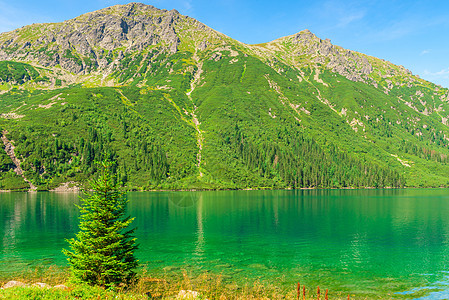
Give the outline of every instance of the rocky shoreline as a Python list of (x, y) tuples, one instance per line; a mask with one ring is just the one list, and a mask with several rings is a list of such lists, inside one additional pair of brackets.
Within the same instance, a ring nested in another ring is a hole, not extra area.
[(49, 190), (51, 192), (80, 192), (81, 190), (81, 188), (79, 187), (77, 182), (69, 181), (71, 182), (66, 182), (62, 184), (56, 188)]
[[(46, 283), (38, 282), (30, 284), (27, 284), (23, 282), (12, 280), (14, 281), (9, 281), (3, 285), (0, 290), (3, 290), (13, 288), (31, 288), (50, 289), (54, 289), (67, 291), (71, 290), (69, 287), (63, 284), (60, 284), (52, 286)], [(201, 297), (200, 293), (196, 291), (181, 289), (177, 294), (176, 299), (196, 299)], [(145, 295), (151, 298), (158, 298), (162, 295), (153, 295), (149, 292), (146, 292)]]
[(6, 289), (16, 287), (31, 287), (48, 288), (52, 288), (66, 290), (69, 288), (65, 285), (61, 284), (53, 286), (50, 285), (45, 283), (39, 282), (34, 283), (30, 285), (31, 284), (27, 284), (20, 281), (8, 281), (8, 282), (4, 284), (1, 288), (2, 289)]
[[(82, 189), (77, 182), (69, 181), (71, 182), (67, 182), (63, 183), (59, 186), (53, 189), (47, 190), (50, 192), (57, 192), (59, 193), (64, 192), (77, 193), (82, 191)], [(35, 190), (1, 190), (0, 188), (0, 193), (20, 192), (38, 192)]]

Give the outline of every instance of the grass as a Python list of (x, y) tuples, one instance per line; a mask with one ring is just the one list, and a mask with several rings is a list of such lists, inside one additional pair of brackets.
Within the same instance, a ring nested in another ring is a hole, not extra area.
[[(70, 278), (69, 268), (50, 266), (52, 267), (40, 267), (22, 273), (13, 278), (1, 278), (0, 282), (2, 286), (10, 280), (20, 281), (27, 284), (27, 286), (4, 289), (0, 290), (0, 299), (122, 299), (172, 299), (181, 298), (178, 293), (182, 290), (198, 291), (197, 299), (298, 299), (297, 286), (285, 289), (274, 283), (259, 281), (237, 283), (232, 280), (221, 275), (211, 274), (206, 272), (199, 275), (193, 276), (186, 271), (178, 271), (168, 272), (156, 277), (151, 276), (144, 267), (139, 272), (138, 279), (128, 287), (119, 287), (115, 289), (106, 289), (77, 282)], [(305, 289), (306, 298), (303, 298), (303, 286), (301, 285), (299, 299), (318, 299), (316, 287)], [(43, 288), (31, 285), (38, 282), (43, 282), (51, 286), (63, 284), (67, 286), (67, 289), (49, 288)], [(329, 299), (347, 299), (348, 295), (329, 292)], [(321, 288), (321, 293), (319, 299), (325, 299), (325, 288)], [(349, 299), (368, 299), (366, 298), (357, 298), (352, 294)], [(193, 297), (186, 297), (185, 299), (193, 299)]]
[[(47, 70), (18, 62), (0, 62), (0, 90), (11, 90), (1, 95), (0, 111), (24, 116), (19, 119), (0, 117), (0, 129), (9, 131), (7, 138), (12, 140), (26, 178), (41, 190), (50, 190), (65, 182), (84, 183), (97, 172), (90, 162), (98, 160), (106, 148), (117, 160), (121, 180), (129, 190), (247, 189), (278, 188), (405, 187), (449, 187), (449, 159), (437, 161), (436, 157), (449, 157), (448, 127), (441, 122), (449, 105), (440, 99), (447, 89), (436, 90), (431, 83), (408, 85), (409, 77), (402, 74), (397, 67), (378, 62), (380, 71), (397, 70), (395, 77), (379, 78), (379, 88), (360, 82), (355, 82), (310, 61), (310, 53), (293, 57), (301, 66), (300, 70), (279, 52), (278, 59), (266, 62), (246, 48), (226, 39), (228, 47), (219, 50), (210, 44), (205, 51), (189, 51), (192, 39), (185, 43), (185, 49), (172, 54), (161, 51), (160, 46), (153, 45), (140, 52), (126, 52), (124, 48), (118, 48), (103, 57), (112, 61), (122, 49), (125, 53), (118, 67), (104, 79), (116, 82), (120, 87), (102, 87), (102, 74), (77, 75), (79, 85), (66, 86), (70, 81), (58, 77), (54, 70)], [(0, 173), (0, 189), (20, 190), (23, 184), (17, 176)], [(201, 166), (197, 160), (199, 152), (196, 127), (191, 125), (193, 109), (204, 137), (201, 150)], [(198, 69), (198, 62), (202, 63), (202, 73), (192, 94), (186, 95)], [(92, 59), (67, 49), (65, 55), (77, 62)], [(404, 85), (397, 84), (386, 95), (383, 88), (389, 79), (403, 81)], [(0, 169), (7, 173), (11, 164), (0, 156)], [(49, 78), (56, 79), (56, 89), (40, 89), (48, 85)], [(410, 167), (402, 165), (395, 157), (414, 162)], [(326, 86), (315, 80), (316, 67)], [(221, 59), (210, 59), (219, 52)], [(436, 154), (429, 158), (425, 154), (430, 152)], [(231, 56), (230, 49), (239, 53)], [(288, 44), (285, 38), (286, 47), (298, 47)]]

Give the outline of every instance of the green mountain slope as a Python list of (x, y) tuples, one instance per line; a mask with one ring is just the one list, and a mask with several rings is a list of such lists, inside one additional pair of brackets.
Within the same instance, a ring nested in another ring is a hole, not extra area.
[[(66, 182), (83, 183), (97, 171), (94, 161), (106, 156), (117, 158), (121, 179), (130, 189), (172, 189), (353, 187), (449, 186), (448, 143), (449, 91), (419, 78), (401, 66), (341, 48), (318, 38), (308, 30), (264, 44), (246, 45), (213, 30), (193, 19), (172, 11), (161, 10), (142, 4), (132, 3), (108, 8), (57, 24), (35, 24), (0, 35), (0, 126), (5, 146), (10, 141), (25, 178), (39, 189), (52, 189)], [(29, 188), (23, 178), (15, 173), (16, 167), (6, 153), (0, 155), (0, 189)]]

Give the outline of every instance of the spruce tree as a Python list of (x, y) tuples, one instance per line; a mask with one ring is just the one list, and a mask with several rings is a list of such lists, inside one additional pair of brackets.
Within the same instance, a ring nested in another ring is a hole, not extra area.
[(134, 218), (125, 215), (126, 205), (128, 201), (117, 182), (116, 177), (110, 170), (113, 163), (106, 160), (100, 163), (100, 176), (90, 181), (90, 187), (92, 192), (81, 198), (82, 202), (80, 208), (80, 231), (76, 234), (76, 238), (68, 240), (72, 251), (63, 250), (71, 266), (71, 271), (75, 278), (92, 285), (107, 287), (117, 286), (122, 283), (127, 284), (134, 278), (135, 274), (134, 270), (137, 266), (137, 261), (133, 253), (137, 249), (136, 240), (133, 235), (135, 229), (128, 229)]

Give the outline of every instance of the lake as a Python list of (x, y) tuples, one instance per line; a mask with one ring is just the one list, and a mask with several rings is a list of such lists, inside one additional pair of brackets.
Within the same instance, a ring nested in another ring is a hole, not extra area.
[[(402, 189), (398, 190), (319, 190), (168, 192), (129, 192), (128, 213), (135, 217), (136, 235), (140, 246), (135, 256), (155, 274), (185, 270), (194, 274), (209, 272), (237, 282), (272, 282), (285, 289), (294, 289), (296, 282), (329, 290), (363, 297), (440, 299), (449, 297), (449, 189)], [(0, 272), (4, 278), (25, 268), (32, 268), (38, 265), (67, 265), (61, 249), (68, 246), (64, 239), (73, 237), (78, 229), (78, 194), (39, 192), (35, 193), (0, 193), (0, 231), (1, 237)]]

